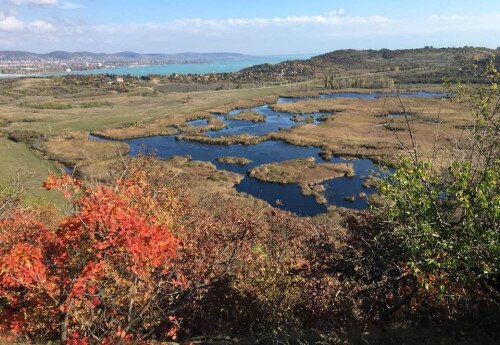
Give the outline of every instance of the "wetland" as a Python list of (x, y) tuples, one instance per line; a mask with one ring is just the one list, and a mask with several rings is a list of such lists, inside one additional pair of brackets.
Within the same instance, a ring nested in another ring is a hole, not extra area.
[[(210, 162), (218, 169), (240, 174), (243, 178), (235, 186), (236, 190), (264, 200), (276, 207), (304, 216), (313, 216), (326, 212), (328, 208), (335, 207), (363, 210), (369, 206), (369, 198), (377, 192), (372, 184), (366, 184), (367, 180), (387, 175), (386, 169), (381, 169), (372, 159), (333, 156), (325, 158), (320, 147), (312, 145), (297, 145), (274, 139), (270, 134), (282, 132), (303, 125), (294, 121), (294, 112), (276, 111), (273, 104), (266, 104), (256, 107), (235, 109), (224, 113), (214, 113), (207, 119), (188, 120), (185, 124), (197, 129), (195, 136), (175, 135), (141, 137), (121, 141), (128, 144), (131, 156), (148, 155), (152, 154), (163, 159), (179, 156), (187, 157), (192, 160)], [(340, 93), (328, 95), (322, 94), (323, 99), (375, 99), (383, 97), (395, 97), (389, 93)], [(320, 111), (310, 113), (302, 111), (303, 117), (313, 119), (309, 125), (318, 125), (330, 117), (336, 116), (334, 112)], [(319, 98), (291, 98), (279, 97), (276, 104), (290, 104), (314, 100)], [(414, 93), (417, 98), (442, 98), (444, 94), (429, 92)], [(228, 138), (236, 138), (247, 136), (255, 140), (248, 142), (240, 142), (222, 141)], [(223, 123), (215, 128), (209, 125), (214, 119)], [(90, 140), (103, 140), (90, 134)], [(220, 142), (209, 140), (216, 137)], [(404, 97), (413, 95), (408, 93)]]

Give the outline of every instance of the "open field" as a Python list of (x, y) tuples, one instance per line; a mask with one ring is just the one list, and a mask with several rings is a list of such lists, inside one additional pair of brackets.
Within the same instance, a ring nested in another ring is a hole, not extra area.
[(38, 202), (51, 201), (62, 204), (63, 200), (59, 192), (48, 192), (42, 188), (42, 183), (50, 173), (55, 173), (61, 171), (61, 168), (37, 154), (21, 143), (16, 143), (4, 138), (0, 138), (0, 155), (1, 159), (0, 170), (0, 188), (16, 185), (26, 190), (27, 194), (27, 200), (35, 198)]
[[(64, 89), (60, 77), (50, 79), (22, 79), (14, 81), (8, 88), (3, 85), (0, 89), (0, 118), (8, 124), (1, 129), (5, 131), (22, 130), (33, 130), (48, 134), (57, 134), (69, 131), (101, 131), (105, 134), (118, 138), (150, 135), (163, 133), (166, 127), (182, 123), (189, 119), (210, 115), (211, 111), (224, 113), (235, 108), (241, 108), (274, 102), (278, 94), (286, 94), (299, 86), (282, 86), (236, 90), (230, 90), (186, 93), (165, 93), (157, 92), (154, 97), (139, 93), (141, 87), (137, 87), (128, 92), (121, 93), (109, 92), (98, 87), (84, 87), (74, 92)], [(94, 101), (95, 107), (81, 106)], [(36, 109), (25, 105), (38, 105)]]

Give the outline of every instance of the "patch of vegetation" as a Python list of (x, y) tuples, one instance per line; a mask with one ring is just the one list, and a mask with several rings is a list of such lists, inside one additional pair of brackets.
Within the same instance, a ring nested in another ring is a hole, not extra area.
[(325, 114), (323, 115), (322, 115), (316, 119), (319, 122), (325, 122), (329, 120), (330, 118), (331, 120), (331, 114)]
[(214, 116), (212, 116), (207, 118), (206, 117), (207, 121), (206, 125), (199, 125), (193, 126), (188, 123), (188, 121), (179, 125), (176, 125), (175, 128), (181, 133), (188, 135), (203, 135), (204, 132), (211, 131), (218, 131), (223, 129), (226, 127), (226, 123), (219, 118)]
[(333, 76), (326, 76), (324, 81), (326, 89), (345, 89), (354, 88), (381, 89), (385, 88), (392, 89), (395, 83), (393, 78), (383, 77), (377, 77), (349, 78), (337, 78)]
[(384, 116), (391, 119), (397, 119), (401, 118), (404, 119), (405, 117), (405, 115), (408, 119), (413, 118), (417, 116), (417, 113), (415, 112), (411, 112), (407, 111), (403, 113), (401, 110), (397, 111), (392, 110), (387, 112), (382, 116)]
[(267, 182), (284, 184), (295, 183), (299, 185), (304, 195), (311, 195), (315, 196), (318, 202), (325, 204), (326, 200), (322, 194), (325, 189), (319, 184), (326, 180), (347, 176), (354, 176), (355, 172), (352, 164), (340, 163), (333, 164), (327, 163), (316, 164), (313, 157), (302, 158), (276, 163), (265, 164), (250, 170), (248, 175), (259, 180)]
[(209, 137), (205, 135), (197, 134), (181, 134), (176, 137), (177, 140), (182, 140), (195, 141), (207, 144), (216, 145), (233, 145), (237, 144), (246, 145), (252, 145), (257, 144), (264, 141), (269, 138), (266, 136), (255, 136), (247, 134), (243, 134), (230, 136), (212, 137)]
[(63, 102), (55, 101), (47, 101), (45, 102), (24, 102), (18, 105), (20, 106), (20, 107), (40, 110), (44, 109), (61, 110), (65, 110), (74, 108), (73, 104)]
[(55, 202), (59, 205), (64, 203), (63, 198), (57, 193), (45, 193), (41, 187), (44, 180), (49, 173), (59, 172), (61, 170), (54, 163), (45, 159), (31, 150), (23, 142), (14, 142), (5, 138), (0, 138), (0, 155), (1, 159), (0, 170), (0, 195), (2, 190), (6, 193), (19, 195), (23, 188), (24, 191), (20, 197), (22, 201), (32, 203)]
[(255, 66), (243, 70), (244, 73), (250, 73), (265, 80), (273, 79), (277, 80), (294, 81), (306, 78), (313, 78), (319, 75), (324, 75), (323, 86), (329, 89), (390, 87), (395, 79), (399, 79), (402, 83), (434, 83), (441, 84), (445, 76), (454, 80), (473, 78), (478, 82), (484, 82), (488, 80), (474, 76), (474, 69), (471, 62), (477, 59), (483, 67), (492, 55), (497, 55), (496, 65), (500, 62), (498, 50), (493, 49), (469, 47), (455, 48), (438, 48), (427, 47), (416, 49), (390, 50), (386, 49), (376, 50), (358, 50), (350, 49), (338, 50), (304, 60), (288, 61), (273, 65), (268, 64)]
[(14, 142), (19, 143), (23, 143), (32, 148), (39, 148), (42, 143), (47, 140), (45, 135), (41, 133), (36, 131), (22, 130), (16, 130), (8, 134), (8, 139)]
[(11, 122), (9, 120), (1, 118), (0, 121), (0, 127), (7, 127)]
[(304, 118), (304, 122), (307, 124), (311, 124), (315, 122), (315, 118), (312, 116), (306, 116), (308, 117)]
[(379, 188), (380, 187), (382, 183), (382, 179), (376, 177), (372, 175), (371, 175), (367, 177), (366, 177), (363, 182), (363, 187), (366, 188), (372, 187), (377, 188)]
[(243, 157), (223, 156), (222, 157), (218, 157), (217, 160), (218, 162), (226, 164), (233, 164), (242, 165), (240, 166), (246, 165), (252, 163), (252, 161), (248, 159)]
[(87, 108), (108, 107), (113, 105), (110, 102), (106, 101), (96, 101), (79, 103), (71, 104), (73, 103), (68, 103), (57, 101), (48, 101), (42, 102), (35, 101), (31, 102), (23, 102), (18, 105), (21, 107), (39, 110), (51, 109), (56, 110), (63, 110), (79, 108), (85, 109)]
[[(457, 95), (452, 101), (467, 103), (471, 107), (473, 125), (454, 149), (447, 152), (451, 158), (447, 164), (438, 164), (432, 159), (422, 158), (416, 141), (408, 149), (408, 155), (401, 158), (392, 175), (382, 183), (379, 189), (384, 202), (377, 210), (381, 218), (388, 226), (380, 239), (394, 245), (395, 259), (405, 263), (407, 269), (404, 276), (411, 288), (403, 300), (407, 303), (422, 291), (433, 291), (439, 299), (453, 301), (460, 299), (462, 304), (475, 299), (483, 299), (497, 305), (500, 301), (500, 244), (499, 237), (500, 199), (500, 111), (498, 105), (500, 101), (500, 74), (491, 61), (487, 66), (482, 77), (491, 81), (486, 85), (449, 86)], [(416, 128), (409, 125), (407, 130), (412, 136)], [(435, 143), (440, 139), (440, 133), (436, 132)]]
[(232, 120), (248, 121), (256, 123), (261, 122), (265, 122), (266, 120), (266, 116), (255, 111), (249, 110), (244, 110), (246, 111), (242, 111), (235, 115), (227, 115), (225, 119)]
[(220, 130), (225, 128), (226, 126), (225, 122), (220, 119), (216, 117), (212, 116), (213, 117), (208, 118), (208, 122), (207, 126), (209, 130), (216, 130), (214, 131)]
[(95, 101), (93, 102), (88, 102), (80, 103), (76, 106), (79, 108), (89, 108), (104, 107), (108, 107), (112, 106), (112, 103), (108, 101)]
[(129, 148), (125, 142), (113, 141), (98, 141), (88, 140), (88, 133), (75, 132), (64, 135), (54, 136), (42, 143), (38, 149), (52, 159), (62, 163), (67, 166), (74, 167), (80, 165), (86, 165), (97, 162), (111, 160), (109, 159), (117, 158), (121, 155), (127, 155)]

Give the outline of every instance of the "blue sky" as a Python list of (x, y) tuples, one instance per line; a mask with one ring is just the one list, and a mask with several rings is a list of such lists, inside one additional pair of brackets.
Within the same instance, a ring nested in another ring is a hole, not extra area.
[(142, 52), (158, 52), (171, 53), (189, 51), (205, 52), (226, 51), (254, 54), (312, 54), (347, 48), (408, 48), (432, 45), (437, 47), (470, 45), (493, 47), (500, 46), (500, 0), (446, 0), (392, 1), (356, 0), (346, 1), (324, 0), (140, 0), (131, 1), (103, 0), (0, 0), (0, 50), (26, 50), (38, 52), (46, 52), (54, 50), (113, 52), (127, 50)]

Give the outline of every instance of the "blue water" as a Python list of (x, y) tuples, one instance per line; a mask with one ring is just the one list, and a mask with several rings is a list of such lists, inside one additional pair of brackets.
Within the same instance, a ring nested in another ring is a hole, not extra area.
[[(400, 118), (406, 116), (402, 113), (390, 113), (392, 114), (387, 114), (386, 117), (389, 118), (393, 119), (398, 118)], [(411, 117), (411, 114), (407, 114), (408, 117)]]
[[(380, 92), (366, 93), (344, 92), (339, 92), (337, 93), (325, 93), (321, 94), (316, 98), (323, 99), (352, 98), (363, 99), (374, 99), (384, 97), (396, 97), (398, 93), (390, 93)], [(434, 92), (429, 92), (419, 91), (421, 92), (403, 93), (399, 94), (401, 98), (406, 98), (410, 97), (415, 98), (442, 98), (450, 96), (446, 93)], [(278, 103), (292, 103), (309, 99), (315, 99), (313, 98), (285, 97), (281, 97), (278, 101)]]
[[(193, 160), (208, 161), (212, 162), (217, 168), (241, 174), (246, 176), (236, 189), (262, 199), (277, 207), (306, 216), (312, 216), (326, 211), (326, 206), (318, 204), (313, 197), (302, 195), (299, 186), (292, 184), (276, 184), (263, 182), (250, 178), (247, 174), (248, 170), (263, 164), (301, 158), (314, 157), (317, 163), (323, 161), (319, 156), (321, 149), (314, 147), (301, 147), (292, 145), (279, 141), (267, 141), (254, 145), (209, 145), (192, 141), (177, 141), (174, 136), (159, 136), (155, 137), (139, 138), (127, 140), (130, 148), (130, 155), (135, 156), (141, 154), (155, 154), (161, 158), (189, 155)], [(353, 195), (361, 191), (371, 195), (376, 191), (372, 188), (363, 188), (362, 184), (365, 177), (378, 170), (372, 161), (363, 159), (349, 160), (335, 158), (330, 162), (337, 163), (353, 163), (357, 175), (353, 177), (336, 178), (335, 190), (327, 194), (327, 199), (329, 204), (364, 210), (367, 206), (367, 199), (357, 200), (353, 203), (346, 202), (343, 197)], [(245, 157), (253, 162), (244, 166), (233, 164), (218, 163), (216, 159), (222, 156), (230, 156)], [(328, 190), (331, 185), (325, 184)]]
[[(318, 204), (313, 197), (302, 195), (299, 186), (292, 184), (278, 184), (263, 182), (249, 177), (247, 173), (251, 169), (260, 165), (275, 162), (279, 162), (299, 158), (313, 157), (317, 163), (321, 163), (320, 149), (316, 147), (302, 147), (291, 145), (281, 141), (267, 141), (254, 145), (210, 145), (192, 141), (176, 140), (175, 135), (140, 138), (126, 140), (130, 149), (130, 155), (135, 156), (142, 154), (155, 154), (161, 158), (189, 155), (193, 160), (206, 161), (212, 162), (217, 168), (238, 173), (244, 175), (244, 179), (236, 187), (237, 191), (246, 193), (264, 200), (276, 207), (305, 216), (312, 216), (326, 212), (327, 205)], [(361, 210), (368, 208), (367, 197), (376, 192), (372, 187), (364, 188), (363, 183), (365, 178), (371, 175), (384, 177), (387, 173), (382, 171), (373, 161), (366, 159), (346, 159), (334, 157), (331, 163), (349, 163), (353, 165), (356, 175), (352, 177), (344, 177), (332, 179), (321, 183), (325, 188), (324, 194), (327, 200), (327, 204), (354, 209)], [(278, 130), (282, 128), (289, 128), (298, 124), (290, 120), (294, 114), (274, 112), (269, 105), (247, 109), (235, 110), (225, 114), (212, 114), (221, 118), (226, 124), (226, 128), (220, 131), (208, 131), (207, 135), (215, 137), (225, 135), (247, 134), (260, 135)], [(253, 123), (248, 121), (228, 120), (226, 116), (234, 115), (245, 110), (252, 110), (266, 115), (266, 122)], [(245, 157), (253, 162), (244, 166), (220, 163), (215, 159), (222, 156)], [(325, 97), (374, 98), (392, 94), (380, 94), (338, 93), (320, 96)], [(207, 122), (206, 118), (187, 122), (193, 126), (205, 126)], [(443, 97), (441, 93), (418, 93), (416, 97)], [(305, 98), (279, 98), (278, 103), (303, 100)], [(312, 115), (316, 119), (325, 113), (304, 114), (303, 117)], [(346, 197), (356, 196), (355, 201), (347, 201)], [(365, 193), (366, 197), (359, 197), (358, 193)], [(410, 93), (403, 96), (409, 97)]]
[(236, 72), (249, 67), (266, 63), (275, 64), (292, 59), (305, 59), (310, 58), (310, 55), (284, 55), (280, 56), (260, 56), (238, 60), (213, 62), (209, 63), (168, 64), (161, 65), (133, 66), (109, 68), (105, 68), (94, 70), (89, 70), (65, 72), (44, 73), (43, 76), (76, 74), (77, 75), (112, 74), (117, 75), (146, 76), (152, 74), (160, 75), (183, 74), (196, 74), (219, 73), (225, 73)]
[[(293, 114), (274, 111), (267, 105), (247, 109), (233, 110), (226, 115), (222, 114), (213, 114), (226, 123), (226, 127), (222, 130), (206, 132), (209, 137), (217, 137), (233, 135), (248, 134), (259, 136), (285, 129), (291, 128), (300, 124), (290, 119), (295, 115)], [(256, 122), (237, 120), (231, 120), (230, 117), (238, 114), (243, 111), (248, 111), (250, 110), (266, 116), (266, 122)], [(316, 123), (318, 123), (316, 119), (329, 114), (322, 112), (317, 113), (303, 114), (302, 117), (306, 117), (310, 116), (314, 117)]]
[(191, 126), (197, 127), (202, 126), (207, 126), (208, 124), (208, 119), (199, 119), (195, 120), (192, 120), (187, 122), (188, 125)]

